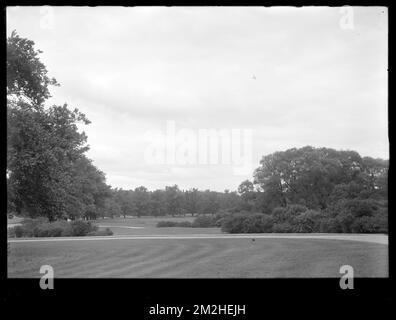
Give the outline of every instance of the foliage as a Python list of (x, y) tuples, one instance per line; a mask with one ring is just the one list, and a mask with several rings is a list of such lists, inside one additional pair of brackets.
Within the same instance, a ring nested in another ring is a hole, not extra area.
[(272, 208), (289, 204), (302, 204), (311, 209), (325, 209), (330, 201), (340, 197), (342, 198), (369, 195), (367, 192), (384, 195), (386, 184), (382, 182), (387, 174), (387, 162), (380, 159), (362, 158), (356, 151), (339, 151), (327, 148), (315, 148), (307, 146), (299, 149), (294, 148), (281, 152), (277, 152), (263, 157), (258, 168), (254, 171), (254, 183), (258, 189), (264, 192), (266, 198), (271, 204)]
[(37, 106), (41, 105), (44, 101), (50, 97), (48, 86), (51, 85), (57, 85), (56, 79), (48, 77), (46, 67), (40, 60), (38, 56), (43, 51), (35, 50), (33, 41), (28, 39), (22, 38), (14, 30), (11, 35), (7, 40), (7, 95), (25, 96), (33, 105)]
[[(99, 170), (85, 154), (88, 150), (87, 137), (77, 126), (90, 123), (86, 116), (76, 108), (70, 109), (67, 104), (47, 106), (51, 86), (59, 86), (55, 79), (49, 77), (46, 67), (40, 60), (40, 50), (36, 50), (33, 41), (20, 37), (14, 30), (7, 40), (7, 213), (32, 218), (43, 217), (48, 221), (28, 220), (11, 231), (15, 236), (23, 234), (25, 236), (96, 233), (95, 228), (78, 219), (95, 219), (99, 217), (134, 216), (199, 215), (193, 223), (184, 223), (185, 226), (220, 227), (228, 232), (304, 232), (388, 232), (388, 160), (361, 157), (356, 151), (311, 147), (293, 148), (263, 156), (253, 175), (253, 181), (245, 180), (238, 186), (238, 192), (226, 190), (222, 192), (195, 189), (181, 190), (175, 185), (152, 191), (143, 186), (131, 190), (113, 189), (107, 185), (104, 173)], [(77, 221), (67, 225), (59, 220), (67, 218)]]
[(19, 37), (15, 30), (7, 40), (7, 178), (8, 210), (14, 211), (19, 215), (31, 217), (45, 216), (51, 221), (61, 218), (94, 217), (103, 205), (108, 192), (103, 173), (98, 170), (84, 154), (88, 149), (86, 133), (78, 131), (77, 124), (89, 124), (89, 120), (77, 108), (70, 110), (67, 105), (46, 107), (44, 103), (50, 97), (49, 86), (58, 85), (55, 79), (49, 79), (45, 66), (38, 57), (41, 51), (35, 50), (33, 41)]
[(179, 221), (181, 222), (175, 221), (159, 221), (156, 226), (157, 227), (192, 227), (192, 223), (188, 221)]
[(200, 228), (215, 227), (215, 221), (214, 217), (210, 216), (201, 215), (197, 217), (196, 217), (193, 222), (192, 225), (194, 227)]
[(103, 230), (92, 231), (87, 234), (87, 236), (109, 236), (113, 235), (113, 231), (112, 233), (111, 229), (107, 228)]
[(50, 223), (47, 219), (39, 218), (37, 219), (24, 219), (21, 225), (19, 225), (9, 229), (9, 237), (56, 237), (79, 236), (85, 236), (94, 234), (98, 230), (97, 226), (85, 221), (79, 220), (68, 222), (64, 220), (58, 220)]
[(222, 225), (221, 229), (223, 232), (234, 233), (257, 233), (272, 232), (273, 222), (273, 218), (268, 215), (260, 213), (256, 213), (244, 214), (239, 213), (230, 216), (225, 219)]

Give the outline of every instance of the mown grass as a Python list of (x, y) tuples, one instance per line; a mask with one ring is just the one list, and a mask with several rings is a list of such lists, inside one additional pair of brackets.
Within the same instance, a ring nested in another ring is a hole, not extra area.
[(388, 277), (388, 245), (350, 241), (307, 239), (257, 239), (253, 241), (249, 239), (198, 239), (152, 240), (140, 240), (83, 241), (63, 242), (17, 243), (11, 243), (11, 250), (8, 260), (8, 277), (39, 277), (40, 265), (49, 264), (54, 267), (55, 277), (90, 278), (114, 277), (119, 278), (244, 278), (313, 277), (340, 277), (339, 270), (341, 265), (348, 264), (354, 267), (356, 277)]

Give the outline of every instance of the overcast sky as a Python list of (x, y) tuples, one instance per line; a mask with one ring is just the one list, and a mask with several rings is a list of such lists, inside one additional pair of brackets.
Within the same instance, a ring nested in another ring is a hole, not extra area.
[[(50, 102), (57, 104), (68, 103), (70, 107), (77, 107), (93, 122), (84, 128), (90, 147), (88, 155), (105, 174), (110, 185), (130, 189), (143, 185), (151, 189), (177, 184), (183, 189), (193, 187), (222, 191), (226, 189), (235, 190), (241, 181), (252, 178), (253, 169), (258, 167), (260, 158), (273, 152), (306, 145), (354, 150), (365, 156), (388, 158), (387, 113), (387, 9), (377, 7), (359, 8), (343, 11), (338, 8), (203, 8), (51, 7), (8, 7), (7, 12), (7, 36), (15, 28), (20, 36), (33, 40), (42, 51), (41, 58), (52, 76), (56, 78), (62, 86), (51, 90), (53, 97)], [(187, 164), (148, 164), (144, 155), (148, 144), (147, 133), (157, 129), (166, 134), (167, 121), (173, 121), (177, 130), (190, 129), (197, 133), (199, 129), (252, 130), (252, 169), (249, 173), (235, 174), (231, 165)]]

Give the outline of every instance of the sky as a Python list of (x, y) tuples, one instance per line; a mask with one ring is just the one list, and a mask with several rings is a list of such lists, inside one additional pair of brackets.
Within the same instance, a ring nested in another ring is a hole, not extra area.
[[(62, 86), (51, 89), (52, 97), (47, 104), (66, 104), (83, 112), (92, 123), (79, 128), (87, 133), (90, 149), (87, 154), (98, 168), (106, 174), (107, 183), (114, 187), (130, 189), (143, 185), (150, 190), (176, 184), (182, 189), (236, 190), (241, 181), (251, 178), (262, 156), (295, 147), (312, 146), (358, 151), (361, 156), (388, 159), (388, 12), (384, 7), (346, 7), (340, 8), (318, 7), (129, 7), (8, 7), (6, 12), (8, 37), (15, 28), (20, 36), (33, 40), (42, 53), (39, 58)], [(212, 150), (209, 143), (200, 150), (201, 132), (222, 132)], [(216, 160), (205, 162), (205, 152)]]

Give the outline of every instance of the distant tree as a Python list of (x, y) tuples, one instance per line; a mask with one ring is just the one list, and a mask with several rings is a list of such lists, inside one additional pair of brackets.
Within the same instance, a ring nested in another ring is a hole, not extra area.
[(69, 182), (66, 199), (66, 215), (73, 218), (80, 217), (87, 219), (96, 219), (106, 205), (106, 199), (112, 196), (109, 186), (106, 185), (104, 173), (97, 169), (92, 163), (92, 161), (84, 156), (82, 156), (76, 161), (75, 161), (71, 170), (71, 179)]
[(147, 215), (149, 208), (149, 194), (147, 188), (143, 186), (141, 186), (134, 189), (133, 198), (137, 217), (140, 217), (144, 215)]
[(207, 190), (200, 192), (200, 194), (198, 204), (198, 212), (201, 214), (214, 214), (220, 209), (220, 205), (218, 197), (217, 192), (212, 191), (208, 190)]
[(327, 205), (327, 199), (337, 184), (348, 183), (356, 179), (364, 170), (363, 162), (359, 154), (353, 151), (337, 151), (333, 149), (323, 148), (315, 148), (307, 146), (299, 149), (294, 148), (281, 152), (276, 152), (263, 158), (260, 163), (262, 165), (254, 172), (254, 182), (263, 191), (271, 194), (273, 198), (278, 199), (279, 204), (285, 206), (290, 203), (298, 203), (303, 204), (313, 209), (324, 209)]
[(121, 214), (124, 218), (125, 219), (127, 215), (134, 215), (136, 212), (136, 206), (134, 200), (133, 193), (134, 192), (130, 190), (116, 189), (115, 192), (115, 200), (120, 206)]
[(192, 214), (193, 215), (197, 213), (198, 211), (199, 197), (199, 193), (198, 189), (194, 188), (191, 189), (185, 192), (185, 208), (187, 212)]
[(154, 190), (150, 195), (150, 201), (149, 206), (151, 215), (156, 216), (162, 216), (166, 214), (165, 202), (164, 191), (162, 190)]
[(122, 215), (123, 213), (121, 209), (121, 205), (119, 203), (116, 199), (116, 196), (113, 190), (111, 197), (106, 198), (104, 207), (100, 209), (100, 215), (103, 217), (109, 217), (113, 219), (115, 217)]
[(243, 201), (242, 210), (253, 210), (256, 199), (257, 194), (254, 190), (254, 185), (251, 181), (247, 180), (245, 180), (239, 185), (238, 189), (238, 193), (240, 194)]
[(182, 209), (182, 201), (181, 194), (180, 190), (177, 185), (173, 185), (175, 186), (166, 186), (165, 189), (165, 197), (166, 211), (168, 215), (172, 215), (173, 216), (178, 215), (181, 213)]

